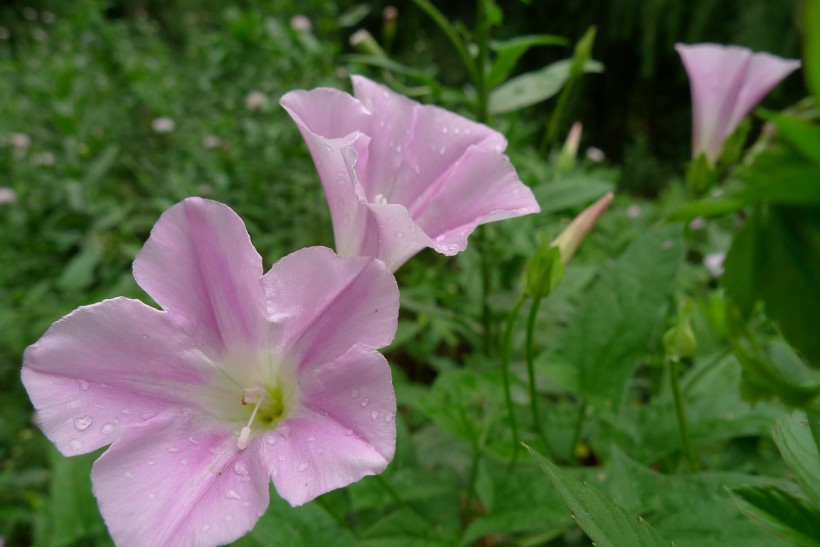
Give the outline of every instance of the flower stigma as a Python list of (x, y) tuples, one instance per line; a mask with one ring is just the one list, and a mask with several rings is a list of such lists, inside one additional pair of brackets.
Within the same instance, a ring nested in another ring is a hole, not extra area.
[(268, 429), (276, 425), (285, 416), (285, 399), (281, 387), (277, 386), (266, 385), (247, 388), (243, 389), (242, 400), (242, 405), (252, 405), (253, 409), (247, 423), (240, 431), (237, 445), (240, 450), (246, 449), (250, 442), (253, 424), (258, 419), (259, 424)]

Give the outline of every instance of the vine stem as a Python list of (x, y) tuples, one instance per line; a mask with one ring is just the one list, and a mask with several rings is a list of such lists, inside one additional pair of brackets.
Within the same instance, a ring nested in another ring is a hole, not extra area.
[(510, 366), (511, 337), (521, 308), (526, 298), (521, 292), (508, 317), (506, 323), (502, 341), (502, 377), (507, 409), (510, 419), (510, 423), (513, 435), (513, 454), (512, 463), (516, 460), (519, 447), (519, 434), (511, 395)]
[(542, 297), (537, 296), (533, 298), (528, 317), (526, 328), (526, 344), (525, 348), (529, 385), (530, 403), (533, 421), (534, 426), (539, 437), (544, 444), (545, 452), (548, 457), (553, 458), (553, 452), (544, 433), (538, 408), (538, 396), (537, 392), (534, 365), (534, 332), (535, 324)]
[(670, 371), (670, 382), (675, 402), (676, 413), (685, 455), (692, 471), (699, 471), (699, 465), (691, 443), (688, 425), (679, 377), (679, 359), (672, 357)]

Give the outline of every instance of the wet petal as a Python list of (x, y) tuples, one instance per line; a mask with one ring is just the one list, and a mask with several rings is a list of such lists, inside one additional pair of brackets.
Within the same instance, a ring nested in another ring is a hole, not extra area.
[(357, 345), (335, 362), (319, 368), (302, 381), (302, 406), (274, 432), (264, 436), (260, 448), (270, 467), (277, 492), (292, 505), (301, 505), (328, 491), (345, 486), (362, 478), (383, 471), (392, 459), (395, 452), (396, 429), (395, 422), (396, 406), (389, 367), (382, 354)]
[(215, 358), (223, 357), (229, 349), (233, 352), (262, 347), (265, 342), (261, 338), (264, 328), (264, 306), (259, 280), (262, 275), (262, 260), (252, 244), (244, 224), (237, 214), (224, 204), (199, 198), (190, 198), (166, 210), (154, 227), (150, 237), (134, 262), (134, 275), (139, 285), (150, 294), (199, 345)]
[(153, 421), (127, 430), (119, 440), (95, 462), (92, 472), (93, 489), (111, 536), (118, 545), (219, 545), (229, 543), (250, 531), (269, 505), (269, 472), (262, 464), (254, 445), (241, 452), (236, 449), (236, 437), (230, 430), (197, 422), (188, 417), (176, 415), (164, 415)]
[(283, 348), (283, 354), (301, 363), (300, 374), (315, 365), (333, 361), (357, 343), (373, 348), (383, 347), (391, 342), (396, 332), (399, 300), (396, 281), (383, 263), (368, 257), (340, 258), (328, 248), (312, 247), (295, 252), (278, 261), (264, 277), (263, 282), (270, 318), (279, 324), (279, 338), (277, 345)]
[(214, 367), (188, 336), (162, 312), (135, 300), (116, 298), (80, 308), (53, 324), (43, 337), (25, 351), (22, 379), (37, 412), (41, 428), (63, 454), (71, 455), (89, 452), (111, 443), (121, 435), (123, 429), (149, 419), (168, 407), (198, 406), (198, 392), (211, 376)]

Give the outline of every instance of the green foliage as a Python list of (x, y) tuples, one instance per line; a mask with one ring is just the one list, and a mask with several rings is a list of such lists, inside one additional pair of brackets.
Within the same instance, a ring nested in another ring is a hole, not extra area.
[(805, 413), (797, 410), (789, 417), (785, 417), (779, 421), (774, 432), (775, 441), (785, 461), (793, 471), (804, 492), (814, 504), (816, 510), (820, 508), (820, 434), (820, 418), (816, 409)]
[(580, 376), (580, 394), (598, 406), (615, 409), (619, 408), (629, 380), (640, 360), (650, 348), (653, 336), (659, 335), (657, 324), (665, 312), (672, 288), (683, 257), (683, 242), (679, 227), (665, 226), (650, 231), (635, 241), (618, 259), (611, 269), (605, 272), (583, 299), (575, 316), (567, 331), (560, 351), (566, 360), (578, 368)]
[(820, 512), (805, 501), (776, 487), (763, 488), (757, 487), (747, 487), (732, 491), (736, 496), (736, 502), (741, 510), (751, 518), (758, 521), (775, 535), (794, 542), (799, 545), (805, 545), (816, 546), (820, 545)]
[(537, 461), (565, 502), (573, 517), (596, 545), (607, 546), (648, 546), (673, 545), (669, 541), (664, 539), (655, 529), (639, 516), (627, 513), (604, 494), (591, 486), (580, 482), (532, 449), (528, 448), (531, 454)]

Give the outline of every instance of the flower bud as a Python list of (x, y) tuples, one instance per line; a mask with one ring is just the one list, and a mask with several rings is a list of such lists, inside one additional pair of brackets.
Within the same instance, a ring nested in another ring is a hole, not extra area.
[(561, 261), (565, 264), (567, 264), (585, 237), (593, 227), (599, 218), (606, 210), (614, 197), (613, 192), (608, 192), (585, 210), (573, 220), (570, 224), (552, 243), (553, 246), (557, 246), (561, 252)]
[(694, 303), (689, 299), (684, 299), (679, 303), (677, 313), (677, 324), (667, 331), (663, 336), (663, 342), (665, 353), (670, 359), (677, 360), (690, 357), (697, 351), (697, 342), (691, 326), (691, 316), (694, 310)]

